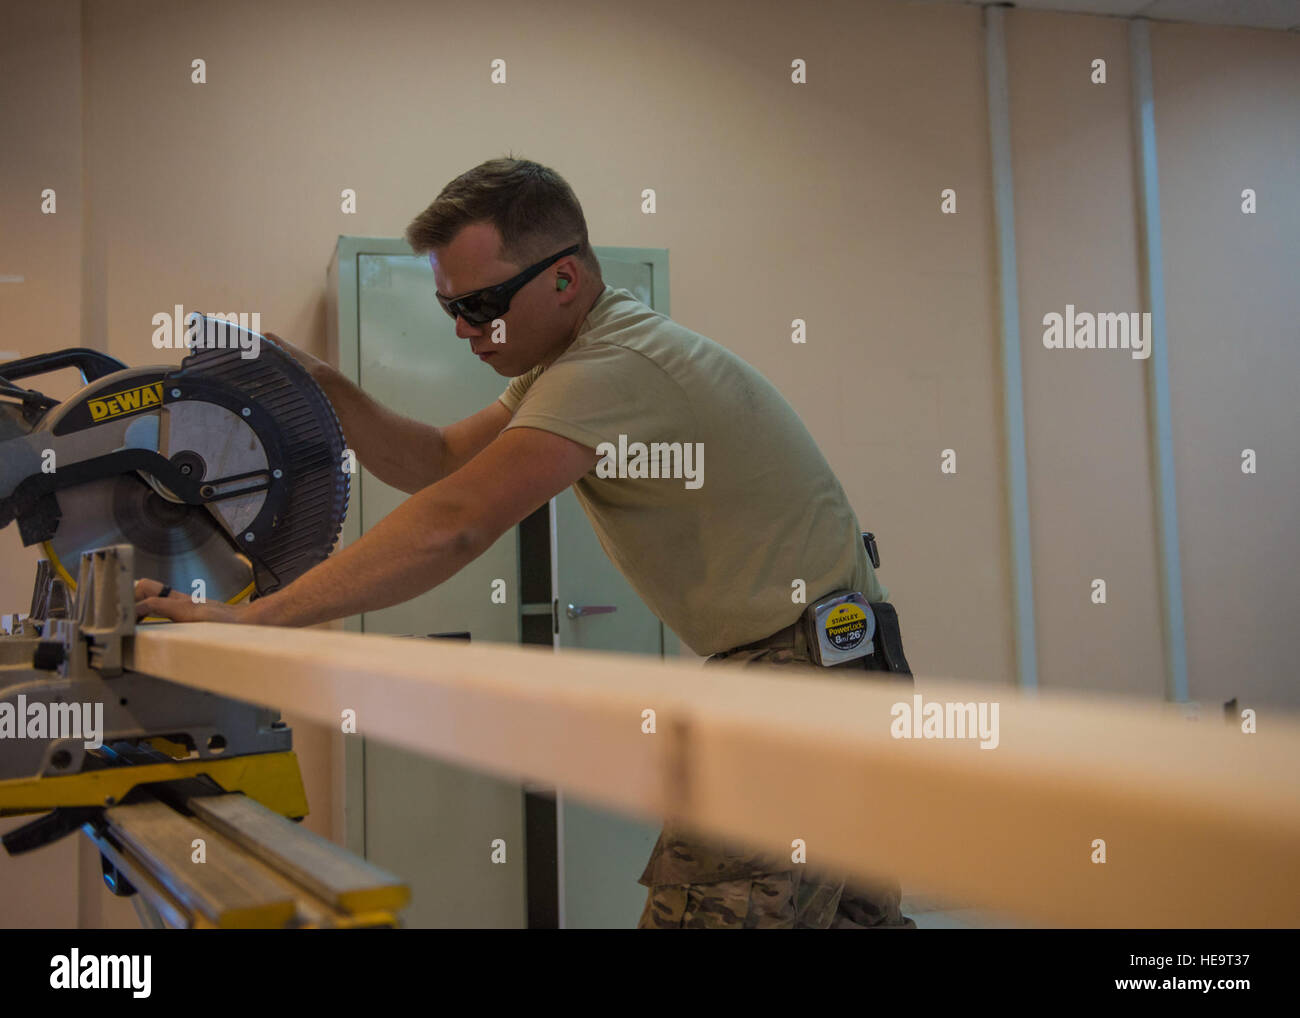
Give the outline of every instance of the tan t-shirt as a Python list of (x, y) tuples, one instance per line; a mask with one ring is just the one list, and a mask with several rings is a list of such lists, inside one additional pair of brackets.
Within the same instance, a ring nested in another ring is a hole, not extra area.
[(863, 546), (859, 524), (843, 490), (800, 418), (769, 381), (728, 349), (654, 311), (623, 290), (606, 286), (571, 345), (550, 365), (514, 378), (499, 400), (514, 414), (507, 427), (532, 427), (557, 434), (606, 454), (573, 488), (607, 554), (650, 609), (696, 653), (704, 656), (761, 639), (795, 622), (806, 606), (792, 600), (795, 580), (804, 580), (808, 603), (842, 588), (860, 591), (871, 601), (887, 600)]

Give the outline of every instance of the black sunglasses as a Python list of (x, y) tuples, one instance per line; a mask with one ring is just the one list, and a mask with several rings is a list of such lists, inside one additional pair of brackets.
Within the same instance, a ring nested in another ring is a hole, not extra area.
[(435, 291), (438, 302), (451, 318), (463, 317), (470, 325), (480, 326), (503, 316), (508, 310), (512, 299), (516, 292), (546, 268), (562, 258), (578, 252), (581, 245), (574, 245), (529, 267), (514, 277), (502, 283), (472, 291), (455, 298), (446, 297)]

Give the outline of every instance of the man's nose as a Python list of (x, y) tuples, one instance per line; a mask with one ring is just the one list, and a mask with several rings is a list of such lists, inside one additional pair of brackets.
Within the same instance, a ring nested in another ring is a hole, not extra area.
[(467, 339), (478, 338), (481, 334), (481, 327), (472, 325), (465, 320), (462, 316), (457, 316), (455, 323), (455, 332), (458, 338)]

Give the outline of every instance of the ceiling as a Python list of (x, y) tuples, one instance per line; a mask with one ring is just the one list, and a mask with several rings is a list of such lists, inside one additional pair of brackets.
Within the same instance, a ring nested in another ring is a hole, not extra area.
[[(1016, 8), (1126, 17), (1141, 17), (1159, 20), (1288, 30), (1300, 32), (1300, 0), (1015, 0), (1009, 5)], [(994, 0), (908, 0), (913, 3), (961, 3), (977, 6), (988, 6)]]

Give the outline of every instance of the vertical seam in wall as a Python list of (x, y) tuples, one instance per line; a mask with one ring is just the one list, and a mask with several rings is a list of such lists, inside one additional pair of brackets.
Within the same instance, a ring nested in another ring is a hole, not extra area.
[(81, 216), (79, 240), (80, 269), (79, 290), (80, 305), (79, 326), (80, 338), (79, 345), (107, 352), (106, 335), (95, 336), (95, 317), (92, 311), (93, 303), (91, 225), (91, 193), (89, 171), (89, 147), (90, 60), (88, 44), (88, 0), (82, 0), (78, 6), (80, 94), (79, 98), (80, 168), (80, 202)]
[(1005, 11), (1001, 8), (984, 7), (984, 16), (988, 107), (1001, 326), (1004, 425), (1011, 546), (1017, 674), (1021, 689), (1038, 688), (1027, 472), (1014, 211), (1009, 104), (1004, 26)]
[(1132, 92), (1140, 211), (1139, 238), (1142, 300), (1151, 315), (1151, 348), (1146, 375), (1148, 431), (1157, 499), (1156, 522), (1160, 560), (1163, 641), (1166, 654), (1166, 698), (1177, 703), (1188, 700), (1188, 689), (1177, 506), (1173, 451), (1158, 175), (1149, 30), (1149, 21), (1133, 18), (1129, 27), (1133, 87)]

